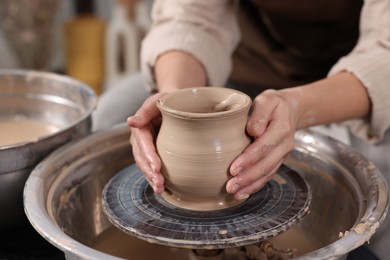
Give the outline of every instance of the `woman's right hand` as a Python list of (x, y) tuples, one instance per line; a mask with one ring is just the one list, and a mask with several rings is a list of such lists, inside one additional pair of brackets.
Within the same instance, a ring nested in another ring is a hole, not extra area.
[(183, 88), (202, 86), (206, 85), (207, 81), (206, 73), (201, 63), (188, 53), (179, 51), (170, 51), (163, 54), (157, 59), (154, 70), (159, 93), (155, 94), (147, 99), (135, 114), (134, 116), (128, 118), (127, 122), (131, 130), (130, 142), (132, 146), (133, 154), (136, 164), (146, 177), (151, 186), (156, 193), (162, 193), (164, 189), (164, 179), (161, 173), (161, 161), (157, 153), (155, 145), (156, 137), (162, 121), (160, 112), (155, 103), (166, 93), (174, 91)]
[(132, 146), (133, 155), (136, 163), (139, 168), (144, 174), (155, 193), (162, 193), (164, 189), (164, 179), (161, 173), (161, 161), (157, 153), (155, 145), (156, 137), (162, 121), (160, 112), (156, 105), (157, 100), (162, 97), (165, 93), (157, 93), (145, 100), (143, 104), (133, 116), (127, 119), (127, 123), (131, 130), (130, 143)]

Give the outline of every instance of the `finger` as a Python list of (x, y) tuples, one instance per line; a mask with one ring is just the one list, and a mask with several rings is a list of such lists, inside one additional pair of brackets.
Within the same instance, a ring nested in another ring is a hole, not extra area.
[(277, 148), (272, 150), (268, 155), (255, 163), (249, 168), (243, 171), (239, 174), (229, 180), (226, 186), (227, 192), (231, 193), (235, 193), (241, 190), (255, 182), (265, 177), (266, 176), (282, 163), (284, 159), (290, 150), (290, 144), (286, 143)]
[(254, 164), (260, 160), (267, 154), (275, 147), (277, 147), (275, 145), (271, 146), (265, 143), (263, 143), (262, 138), (258, 138), (243, 151), (243, 153), (238, 156), (233, 162), (230, 168), (230, 172), (232, 176), (236, 176), (240, 174), (247, 169), (251, 168)]
[[(155, 193), (161, 193), (163, 189), (163, 185), (159, 184), (159, 178), (159, 174), (152, 172), (148, 166), (147, 168), (147, 163), (142, 156), (135, 156), (135, 161), (138, 167), (144, 174), (151, 187), (152, 187)], [(139, 150), (137, 146), (133, 146), (133, 154), (138, 154)], [(160, 179), (160, 182), (163, 182), (163, 180), (161, 181)]]
[(149, 128), (142, 128), (138, 129), (136, 128), (132, 128), (130, 142), (133, 148), (133, 154), (137, 165), (140, 169), (145, 175), (151, 184), (155, 191), (159, 193), (164, 189), (164, 181), (163, 177), (160, 172), (161, 168), (161, 162), (156, 152), (153, 140), (153, 136)]
[(279, 103), (277, 99), (272, 97), (276, 91), (272, 90), (267, 90), (255, 98), (252, 107), (252, 112), (248, 120), (247, 126), (246, 131), (247, 129), (248, 134), (256, 138), (261, 136), (266, 130), (273, 114)]
[(269, 154), (272, 150), (277, 149), (281, 145), (285, 151), (282, 152), (286, 153), (290, 152), (293, 148), (294, 144), (294, 130), (288, 122), (286, 123), (282, 120), (275, 120), (271, 121), (267, 130), (262, 136), (258, 138), (244, 150), (242, 154), (237, 157), (231, 164), (230, 171), (232, 176), (236, 176), (247, 169), (251, 168), (255, 163), (263, 158)]
[(273, 171), (273, 169), (278, 166), (277, 165), (281, 164), (281, 161), (279, 161), (268, 164), (265, 165), (265, 163), (260, 161), (251, 167), (251, 168), (237, 176), (229, 180), (226, 186), (226, 189), (228, 193), (236, 193), (242, 191), (246, 187), (265, 178), (269, 173)]
[(281, 164), (282, 163), (280, 163), (270, 172), (262, 178), (258, 180), (257, 180), (249, 185), (248, 185), (234, 194), (234, 198), (239, 201), (247, 199), (250, 195), (255, 193), (259, 191), (272, 177), (276, 173), (279, 168)]
[(156, 102), (165, 94), (163, 93), (158, 93), (154, 95), (145, 100), (145, 101), (142, 106), (138, 109), (134, 116), (132, 116), (127, 119), (127, 123), (129, 127), (135, 127), (139, 128), (145, 126), (152, 121), (152, 120), (160, 115), (160, 112), (156, 105)]

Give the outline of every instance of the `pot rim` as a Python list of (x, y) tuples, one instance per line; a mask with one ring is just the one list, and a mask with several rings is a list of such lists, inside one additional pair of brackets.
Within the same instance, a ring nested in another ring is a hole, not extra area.
[[(156, 102), (157, 107), (163, 112), (167, 113), (175, 117), (179, 118), (194, 119), (212, 119), (231, 116), (238, 114), (244, 111), (249, 109), (252, 103), (251, 98), (246, 94), (240, 91), (233, 89), (222, 87), (212, 86), (206, 87), (197, 87), (181, 89), (176, 91), (167, 93)], [(179, 110), (166, 105), (166, 101), (169, 99), (186, 92), (198, 93), (203, 92), (210, 92), (213, 91), (217, 91), (240, 95), (242, 101), (239, 105), (228, 110), (213, 112), (191, 112)]]

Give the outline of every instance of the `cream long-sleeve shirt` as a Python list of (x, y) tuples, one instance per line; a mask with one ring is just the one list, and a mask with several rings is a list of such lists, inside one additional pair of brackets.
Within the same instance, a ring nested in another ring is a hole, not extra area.
[[(232, 69), (232, 55), (239, 42), (241, 37), (236, 15), (236, 2), (227, 0), (156, 0), (152, 11), (153, 25), (151, 30), (142, 43), (141, 60), (141, 68), (149, 88), (155, 88), (155, 82), (153, 72), (153, 68), (157, 59), (162, 53), (173, 50), (179, 50), (189, 53), (201, 62), (206, 70), (210, 85), (221, 86), (225, 84)], [(390, 0), (365, 0), (361, 14), (360, 27), (360, 34), (358, 42), (354, 49), (347, 55), (343, 57), (334, 65), (328, 75), (332, 75), (341, 71), (350, 71), (360, 80), (367, 89), (372, 102), (371, 116), (366, 119), (351, 120), (346, 123), (356, 135), (373, 143), (380, 141), (390, 126)]]

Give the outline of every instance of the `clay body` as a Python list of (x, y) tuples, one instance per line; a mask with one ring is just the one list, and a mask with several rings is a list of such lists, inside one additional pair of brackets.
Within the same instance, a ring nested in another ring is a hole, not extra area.
[(185, 89), (167, 94), (156, 103), (161, 112), (163, 118), (156, 145), (158, 153), (162, 161), (162, 173), (165, 179), (166, 191), (161, 195), (166, 201), (178, 207), (194, 210), (215, 210), (230, 207), (239, 203), (230, 195), (226, 191), (226, 182), (230, 178), (229, 167), (232, 162), (249, 144), (250, 140), (245, 131), (251, 100), (247, 95), (235, 90), (219, 87), (200, 87), (196, 88)]

